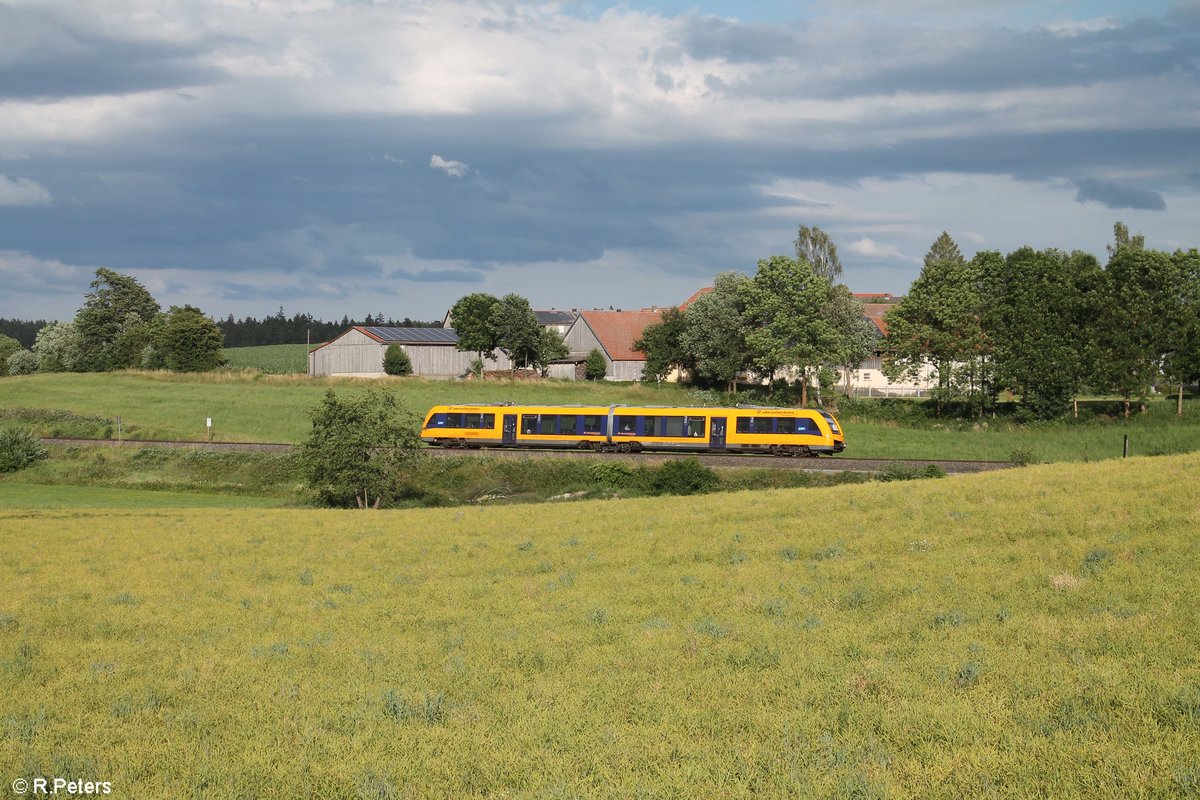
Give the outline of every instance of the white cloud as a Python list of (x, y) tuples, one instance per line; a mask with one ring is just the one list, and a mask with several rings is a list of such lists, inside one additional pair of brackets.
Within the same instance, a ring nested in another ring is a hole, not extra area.
[(869, 237), (863, 237), (846, 245), (846, 251), (870, 259), (881, 259), (910, 260), (897, 247), (879, 242)]
[(386, 153), (383, 157), (383, 161), (399, 166), (405, 164), (405, 159), (396, 157)]
[(12, 178), (0, 173), (0, 206), (39, 206), (50, 205), (53, 199), (50, 193), (45, 187), (33, 180), (22, 178)]
[(430, 167), (441, 170), (453, 177), (459, 178), (465, 176), (469, 170), (469, 166), (463, 162), (454, 160), (447, 160), (435, 154), (430, 161)]

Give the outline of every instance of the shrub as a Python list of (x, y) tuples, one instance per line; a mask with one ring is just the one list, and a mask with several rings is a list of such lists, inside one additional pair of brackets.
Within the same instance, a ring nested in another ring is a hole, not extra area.
[(392, 343), (387, 347), (383, 360), (383, 369), (386, 374), (394, 376), (407, 376), (412, 374), (413, 370), (411, 360), (406, 352), (397, 343)]
[[(179, 307), (174, 305), (166, 316), (159, 342), (165, 365), (170, 370), (182, 372), (201, 372), (215, 370), (221, 363), (223, 345), (223, 335), (219, 327), (199, 309), (189, 305)], [(145, 347), (140, 345), (136, 351), (139, 362)]]
[(48, 452), (31, 430), (20, 428), (2, 428), (0, 432), (0, 473), (14, 472), (25, 468), (48, 457)]
[(588, 475), (590, 479), (598, 483), (613, 487), (623, 487), (628, 484), (633, 473), (632, 469), (627, 463), (616, 461), (598, 461), (588, 465)]
[(7, 374), (7, 362), (9, 357), (20, 350), (23, 349), (19, 341), (9, 336), (0, 334), (0, 376)]
[(680, 459), (668, 461), (652, 474), (649, 479), (649, 488), (651, 493), (659, 495), (687, 495), (710, 492), (719, 485), (719, 478), (713, 470), (703, 465), (694, 456)]
[(1036, 459), (1035, 455), (1031, 451), (1024, 449), (1014, 449), (1009, 456), (1009, 462), (1015, 467), (1022, 467), (1034, 463)]
[(603, 355), (598, 348), (593, 348), (587, 357), (585, 364), (585, 373), (588, 380), (598, 380), (604, 377), (606, 373), (606, 363)]
[(8, 357), (7, 364), (7, 371), (9, 375), (23, 375), (36, 373), (38, 369), (38, 358), (29, 350), (22, 349), (13, 353)]

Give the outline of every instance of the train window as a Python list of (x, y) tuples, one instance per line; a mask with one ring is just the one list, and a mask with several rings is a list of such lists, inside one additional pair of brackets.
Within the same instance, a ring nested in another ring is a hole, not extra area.
[(521, 433), (525, 435), (532, 435), (537, 433), (538, 423), (540, 415), (521, 415)]
[(705, 434), (706, 417), (686, 417), (686, 422), (687, 436), (694, 438), (703, 438)]
[(643, 418), (644, 420), (644, 435), (649, 436), (656, 436), (658, 418), (648, 416)]
[(463, 422), (462, 427), (469, 429), (489, 429), (494, 428), (495, 422), (495, 414), (463, 414)]
[(445, 427), (445, 413), (438, 413), (436, 414), (432, 414), (426, 424), (426, 428)]
[(773, 425), (774, 419), (770, 417), (738, 417), (736, 429), (737, 433), (756, 434), (771, 434), (773, 431)]
[(605, 417), (598, 415), (585, 415), (583, 418), (583, 434), (604, 434), (604, 423)]
[(573, 435), (577, 433), (578, 427), (578, 416), (574, 415), (563, 415), (559, 417), (559, 435)]
[(541, 435), (553, 435), (557, 433), (557, 424), (558, 420), (557, 415), (548, 415), (538, 415), (538, 420), (537, 433)]
[(462, 428), (463, 426), (462, 419), (463, 415), (460, 413), (446, 413), (446, 428)]
[(839, 427), (834, 419), (831, 415), (826, 412), (820, 412), (825, 419), (829, 425), (832, 432), (836, 434), (840, 433)]
[(614, 435), (635, 435), (637, 428), (637, 417), (629, 415), (620, 415), (615, 417)]
[(817, 433), (816, 427), (813, 420), (806, 418), (788, 418), (777, 420), (777, 432), (781, 434), (813, 434)]
[(666, 437), (684, 437), (685, 417), (679, 416), (668, 416), (662, 418), (663, 426), (662, 435)]
[(736, 422), (736, 433), (753, 433), (753, 418), (749, 417), (737, 417)]

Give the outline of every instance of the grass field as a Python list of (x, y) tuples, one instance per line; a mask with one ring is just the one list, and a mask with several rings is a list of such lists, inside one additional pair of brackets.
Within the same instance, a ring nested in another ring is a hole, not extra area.
[(307, 356), (311, 346), (302, 344), (275, 345), (226, 348), (222, 353), (228, 367), (235, 370), (246, 369), (256, 369), (269, 374), (306, 374), (308, 369)]
[(246, 508), (281, 506), (285, 502), (281, 498), (222, 494), (135, 489), (94, 486), (43, 485), (5, 481), (0, 484), (0, 510), (12, 509), (49, 510), (89, 508), (144, 510), (167, 508)]
[[(43, 435), (116, 436), (114, 417), (121, 415), (126, 438), (203, 440), (206, 418), (213, 418), (215, 440), (297, 442), (305, 435), (309, 424), (307, 414), (328, 388), (352, 392), (375, 383), (367, 381), (310, 379), (306, 376), (270, 376), (241, 373), (175, 375), (164, 373), (121, 373), (113, 374), (53, 374), (0, 378), (0, 422), (10, 419), (32, 423)], [(1200, 408), (1191, 400), (1182, 420), (1174, 416), (1172, 402), (1153, 401), (1150, 413), (1125, 420), (1019, 426), (992, 420), (973, 425), (949, 421), (943, 426), (906, 427), (898, 423), (847, 419), (848, 455), (887, 458), (928, 458), (1006, 460), (1018, 450), (1034, 461), (1099, 460), (1121, 456), (1124, 435), (1130, 435), (1130, 455), (1158, 455), (1200, 450)], [(522, 383), (443, 381), (408, 378), (386, 381), (408, 407), (418, 414), (441, 402), (477, 402), (689, 404), (690, 394), (675, 385), (652, 386), (579, 382)]]
[(0, 511), (0, 776), (112, 780), (114, 797), (294, 798), (555, 797), (1056, 797), (1184, 797), (1200, 795), (1200, 637), (1194, 600), (1199, 591), (1200, 455), (1060, 467), (1040, 467), (940, 481), (530, 507), (382, 512), (316, 512), (268, 510)]

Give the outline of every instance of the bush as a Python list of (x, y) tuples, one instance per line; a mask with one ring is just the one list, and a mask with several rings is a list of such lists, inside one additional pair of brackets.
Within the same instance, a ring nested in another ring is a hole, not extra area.
[(713, 470), (701, 464), (696, 457), (688, 457), (669, 461), (650, 475), (648, 482), (651, 493), (658, 495), (687, 495), (705, 493), (713, 490), (719, 485), (719, 478)]
[(399, 405), (394, 395), (380, 388), (373, 388), (362, 394), (342, 400), (330, 388), (321, 404), (311, 412), (312, 430), (300, 449), (300, 462), (307, 481), (322, 503), (333, 506), (366, 508), (395, 500), (401, 494), (403, 469), (418, 457), (419, 438), (416, 419)]
[[(173, 306), (166, 316), (159, 342), (165, 366), (172, 371), (187, 372), (203, 372), (213, 370), (220, 366), (223, 346), (223, 335), (219, 327), (196, 307), (186, 305), (181, 307)], [(144, 347), (139, 346), (136, 351), (138, 361), (143, 354)]]
[(0, 334), (0, 376), (7, 374), (7, 367), (8, 358), (13, 354), (23, 349), (19, 341), (9, 336)]
[(7, 361), (7, 370), (9, 375), (23, 375), (36, 373), (38, 369), (38, 361), (37, 356), (29, 350), (21, 349), (10, 355)]
[(2, 428), (0, 432), (0, 473), (14, 472), (25, 468), (48, 457), (48, 452), (31, 430), (21, 428)]
[(386, 349), (383, 361), (383, 369), (386, 374), (394, 376), (406, 376), (411, 375), (413, 370), (411, 361), (407, 353), (398, 344), (392, 343)]
[(587, 357), (585, 364), (585, 373), (588, 380), (598, 380), (604, 377), (606, 373), (606, 363), (603, 355), (598, 348), (593, 348)]

